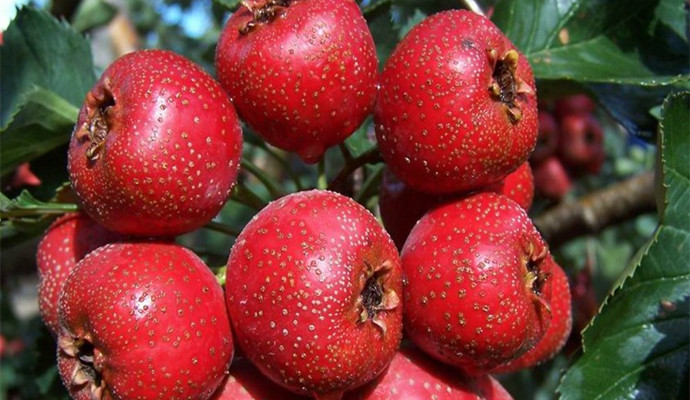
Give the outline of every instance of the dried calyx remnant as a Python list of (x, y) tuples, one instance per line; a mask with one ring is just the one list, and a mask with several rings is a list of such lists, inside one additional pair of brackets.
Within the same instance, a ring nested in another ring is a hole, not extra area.
[(515, 76), (519, 58), (518, 51), (510, 49), (501, 57), (496, 49), (491, 49), (488, 53), (489, 62), (493, 69), (491, 82), (489, 88), (491, 96), (500, 101), (506, 106), (506, 111), (512, 123), (517, 123), (522, 117), (522, 111), (517, 100), (529, 93), (534, 92), (528, 83)]
[(80, 129), (77, 134), (78, 139), (82, 141), (88, 140), (90, 142), (85, 154), (89, 162), (94, 162), (99, 158), (109, 130), (109, 112), (115, 105), (115, 101), (112, 95), (109, 91), (106, 90), (98, 97), (92, 93), (88, 93), (86, 101), (87, 106), (88, 117), (84, 125)]
[(283, 13), (293, 0), (268, 0), (250, 1), (246, 0), (241, 2), (243, 6), (250, 10), (253, 15), (252, 20), (248, 21), (245, 25), (239, 28), (240, 34), (244, 35), (252, 31), (260, 24), (265, 24), (271, 22)]
[(87, 386), (93, 398), (98, 400), (108, 398), (106, 386), (98, 367), (96, 359), (95, 350), (91, 342), (83, 338), (60, 338), (59, 343), (59, 349), (69, 357), (75, 359), (73, 370), (71, 372), (71, 378), (69, 385), (77, 388)]
[(376, 268), (366, 262), (367, 270), (366, 281), (357, 302), (360, 323), (370, 320), (385, 332), (387, 327), (382, 315), (382, 311), (389, 311), (394, 309), (399, 306), (400, 302), (398, 295), (394, 290), (388, 287), (387, 282), (388, 277), (391, 271), (392, 265), (390, 261), (386, 261)]
[(526, 256), (525, 265), (527, 272), (527, 282), (532, 292), (537, 295), (541, 295), (547, 277), (547, 273), (544, 269), (544, 264), (548, 251), (546, 247), (543, 247), (539, 250), (537, 250), (538, 246), (531, 242), (526, 247)]

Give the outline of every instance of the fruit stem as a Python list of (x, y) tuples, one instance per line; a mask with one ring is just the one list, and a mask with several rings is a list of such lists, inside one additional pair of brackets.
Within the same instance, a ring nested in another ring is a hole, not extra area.
[(259, 144), (250, 143), (254, 146), (264, 151), (278, 162), (282, 166), (284, 170), (291, 178), (295, 185), (296, 191), (300, 191), (304, 190), (300, 177), (295, 173), (286, 160), (286, 159), (277, 152), (271, 148), (267, 146), (263, 141)]
[(485, 17), (486, 16), (481, 7), (475, 0), (461, 0), (461, 3), (468, 9), (474, 13)]
[(54, 215), (64, 214), (70, 212), (74, 212), (79, 210), (79, 206), (77, 204), (63, 203), (44, 203), (40, 205), (34, 205), (23, 208), (11, 209), (6, 209), (3, 205), (3, 209), (0, 213), (0, 218), (4, 219), (29, 216), (37, 216), (49, 214)]
[(381, 162), (382, 160), (381, 154), (377, 146), (373, 146), (372, 148), (347, 162), (333, 180), (328, 186), (328, 190), (341, 191), (348, 177), (357, 169), (367, 164), (375, 164)]
[(384, 169), (382, 165), (375, 167), (374, 172), (369, 175), (362, 185), (361, 189), (359, 191), (354, 197), (355, 200), (361, 204), (365, 204), (372, 196), (376, 194), (380, 184)]
[(343, 141), (339, 145), (340, 150), (344, 159), (346, 163), (351, 162), (351, 161), (353, 157), (350, 151), (347, 146)]
[(245, 185), (239, 182), (233, 189), (233, 193), (230, 199), (231, 200), (244, 205), (257, 211), (261, 210), (267, 203)]
[(255, 165), (251, 162), (243, 157), (241, 161), (241, 167), (254, 176), (265, 186), (273, 200), (284, 196), (285, 193), (281, 186), (278, 182)]
[(203, 226), (207, 229), (218, 232), (226, 234), (230, 236), (237, 237), (240, 232), (234, 228), (228, 225), (218, 222), (212, 221)]
[(326, 173), (325, 168), (325, 157), (319, 161), (319, 162), (317, 166), (317, 188), (321, 190), (327, 189), (328, 185)]

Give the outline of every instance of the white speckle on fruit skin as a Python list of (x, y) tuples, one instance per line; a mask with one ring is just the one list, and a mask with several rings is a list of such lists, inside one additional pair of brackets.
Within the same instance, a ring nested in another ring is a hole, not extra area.
[(390, 273), (384, 274), (384, 289), (402, 293), (402, 284), (398, 256), (392, 241), (370, 213), (351, 199), (332, 192), (315, 190), (292, 194), (274, 201), (253, 218), (238, 238), (229, 258), (226, 279), (226, 294), (229, 311), (238, 343), (248, 358), (275, 381), (304, 394), (317, 395), (346, 390), (370, 380), (387, 365), (397, 348), (401, 335), (401, 307), (378, 311), (377, 316), (387, 326), (385, 332), (371, 319), (362, 320), (362, 293), (370, 266), (379, 266), (389, 259)]

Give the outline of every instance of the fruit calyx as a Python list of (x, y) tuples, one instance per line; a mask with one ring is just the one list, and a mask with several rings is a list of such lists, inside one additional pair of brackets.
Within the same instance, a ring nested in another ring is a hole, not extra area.
[(239, 28), (240, 34), (245, 35), (252, 31), (260, 24), (265, 24), (274, 20), (283, 13), (293, 0), (244, 0), (240, 3), (251, 11), (253, 18), (245, 24)]
[(69, 384), (75, 386), (81, 386), (88, 385), (89, 390), (92, 395), (93, 399), (100, 400), (110, 399), (109, 393), (100, 371), (102, 367), (102, 355), (87, 338), (74, 338), (70, 336), (64, 336), (59, 339), (58, 345), (60, 350), (69, 357), (74, 359), (74, 366), (71, 375)]
[(522, 111), (517, 101), (520, 97), (533, 92), (533, 90), (526, 82), (515, 75), (519, 59), (519, 55), (517, 51), (513, 49), (509, 50), (501, 57), (496, 49), (491, 49), (488, 53), (489, 61), (493, 71), (489, 88), (491, 96), (497, 100), (502, 102), (506, 107), (506, 112), (513, 125), (522, 119)]
[(381, 329), (383, 334), (385, 335), (387, 328), (381, 312), (393, 310), (400, 305), (400, 299), (397, 293), (392, 289), (388, 287), (387, 281), (392, 269), (392, 264), (388, 259), (376, 267), (366, 262), (365, 263), (367, 268), (364, 286), (357, 300), (356, 307), (359, 317), (358, 323), (363, 323), (370, 319), (376, 325)]
[[(81, 141), (91, 141), (86, 150), (86, 157), (89, 162), (94, 162), (99, 158), (105, 142), (106, 137), (110, 129), (109, 112), (115, 105), (115, 101), (113, 95), (108, 89), (104, 87), (100, 93), (88, 92), (86, 101), (88, 117), (85, 123), (77, 133), (77, 138)], [(105, 86), (109, 83), (107, 81)]]
[(525, 283), (526, 287), (534, 297), (535, 301), (549, 314), (551, 313), (550, 306), (548, 302), (544, 299), (544, 289), (548, 278), (550, 274), (545, 269), (545, 263), (548, 253), (548, 248), (544, 246), (540, 246), (531, 241), (525, 247), (526, 256), (523, 261), (526, 270)]

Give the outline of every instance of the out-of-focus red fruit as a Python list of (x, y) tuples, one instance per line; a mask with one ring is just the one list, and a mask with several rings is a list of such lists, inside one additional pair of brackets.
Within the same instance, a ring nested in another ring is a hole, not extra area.
[(535, 190), (537, 195), (556, 202), (562, 201), (571, 189), (572, 185), (571, 180), (561, 162), (557, 157), (550, 157), (538, 165), (534, 166), (533, 171)]
[(590, 263), (588, 262), (585, 267), (573, 276), (572, 289), (573, 317), (574, 329), (568, 341), (566, 352), (571, 353), (581, 347), (581, 342), (582, 338), (581, 333), (597, 313), (599, 305), (592, 279), (592, 268)]
[(498, 28), (486, 18), (465, 10), (451, 10), (432, 15), (413, 28), (398, 45), (384, 67), (374, 113), (377, 140), (384, 159), (396, 176), (414, 189), (431, 193), (454, 193), (475, 190), (500, 180), (527, 160), (536, 143), (538, 133), (537, 120), (537, 103), (534, 78), (527, 60)]
[(474, 377), (466, 376), (428, 357), (415, 348), (409, 346), (400, 349), (393, 359), (388, 369), (375, 380), (368, 384), (356, 390), (345, 395), (344, 400), (422, 400), (426, 399), (443, 400), (508, 400), (512, 398), (508, 392), (493, 378), (488, 375)]
[(594, 174), (598, 173), (605, 158), (603, 141), (604, 139), (604, 132), (596, 118), (590, 115), (570, 115), (563, 118), (560, 123), (560, 130), (559, 149), (558, 154), (564, 165), (575, 175), (580, 175), (584, 172), (588, 172)]
[(443, 362), (460, 368), (471, 375), (481, 375), (527, 352), (543, 337), (551, 318), (549, 308), (551, 293), (550, 265), (546, 260), (548, 248), (524, 210), (516, 203), (504, 196), (485, 191), (452, 203), (447, 203), (429, 212), (415, 225), (402, 250), (402, 260), (406, 281), (404, 289), (404, 328), (410, 339), (426, 353)]
[(236, 180), (240, 163), (242, 139), (239, 121), (227, 95), (216, 81), (197, 65), (182, 56), (163, 50), (142, 50), (121, 56), (106, 69), (99, 80), (87, 94), (71, 139), (68, 155), (68, 169), (72, 185), (87, 215), (111, 230), (125, 234), (145, 236), (174, 236), (200, 227), (212, 219), (224, 205)]
[(10, 187), (14, 189), (29, 186), (38, 186), (42, 183), (41, 179), (36, 176), (31, 169), (29, 164), (30, 163), (26, 162), (19, 165), (16, 170), (14, 174), (10, 183)]
[(297, 153), (304, 162), (314, 163), (320, 160), (327, 148), (341, 142), (356, 130), (371, 111), (375, 99), (378, 68), (375, 44), (358, 4), (351, 0), (318, 0), (302, 1), (280, 0), (257, 0), (243, 3), (229, 19), (218, 42), (215, 65), (220, 82), (232, 98), (240, 116), (251, 128), (268, 142), (282, 149)]
[(225, 379), (216, 393), (210, 400), (308, 400), (308, 397), (300, 396), (291, 392), (276, 384), (266, 377), (247, 360), (242, 358), (236, 358), (233, 363), (230, 369), (229, 376)]
[(106, 244), (124, 240), (126, 236), (109, 231), (82, 213), (72, 213), (61, 217), (52, 223), (47, 230), (37, 248), (36, 261), (38, 269), (39, 281), (38, 295), (39, 309), (44, 322), (53, 335), (57, 337), (59, 331), (58, 314), (58, 301), (63, 285), (78, 262), (93, 250)]
[(314, 190), (291, 194), (274, 201), (257, 214), (245, 227), (238, 237), (229, 257), (226, 280), (227, 303), (238, 345), (249, 360), (273, 381), (299, 394), (310, 395), (320, 399), (339, 399), (342, 394), (373, 379), (389, 364), (394, 355), (402, 336), (402, 272), (398, 253), (391, 239), (371, 213), (352, 199), (333, 192)]
[(553, 280), (551, 303), (551, 313), (552, 317), (548, 328), (542, 339), (531, 350), (514, 360), (493, 370), (492, 373), (508, 373), (535, 366), (544, 362), (552, 358), (562, 349), (569, 337), (572, 327), (571, 296), (570, 288), (567, 276), (560, 266), (556, 264), (552, 257), (548, 256), (546, 262), (552, 263), (551, 270), (551, 276), (549, 279)]
[(225, 377), (233, 355), (233, 341), (222, 289), (208, 267), (191, 251), (175, 244), (155, 242), (109, 244), (93, 251), (80, 261), (64, 285), (59, 307), (58, 368), (63, 382), (74, 399), (132, 400), (151, 399), (181, 400), (210, 398)]
[(595, 103), (586, 95), (582, 94), (578, 94), (559, 99), (555, 102), (554, 111), (556, 117), (560, 120), (568, 116), (578, 115), (585, 116), (592, 113), (595, 108)]
[(558, 149), (559, 135), (559, 129), (557, 121), (551, 113), (543, 110), (539, 110), (539, 133), (536, 146), (530, 157), (530, 162), (534, 165), (538, 164), (557, 153)]

